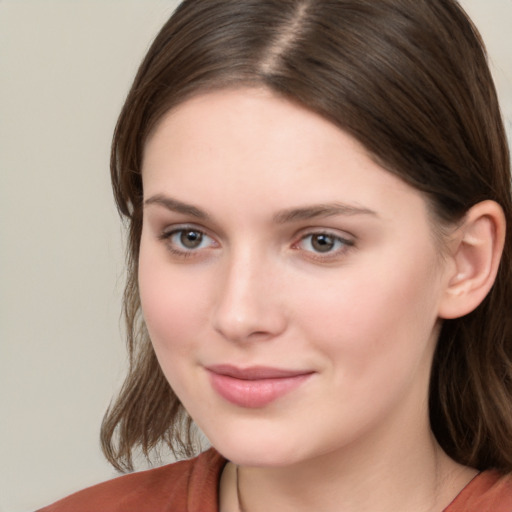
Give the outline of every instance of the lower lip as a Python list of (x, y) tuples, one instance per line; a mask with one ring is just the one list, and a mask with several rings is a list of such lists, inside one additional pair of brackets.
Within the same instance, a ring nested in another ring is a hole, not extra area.
[(231, 403), (240, 407), (251, 408), (261, 408), (273, 402), (279, 398), (294, 390), (307, 380), (313, 374), (304, 374), (288, 377), (251, 380), (244, 380), (212, 372), (210, 372), (210, 378), (213, 389), (223, 398)]

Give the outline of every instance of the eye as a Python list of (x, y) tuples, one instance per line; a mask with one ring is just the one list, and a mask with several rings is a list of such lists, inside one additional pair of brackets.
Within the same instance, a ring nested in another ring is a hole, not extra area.
[(192, 227), (182, 227), (163, 232), (159, 238), (165, 241), (169, 250), (174, 254), (187, 256), (194, 252), (216, 246), (216, 242), (209, 236), (199, 229)]
[(318, 255), (336, 255), (346, 250), (354, 245), (354, 241), (331, 233), (321, 232), (316, 233), (311, 233), (302, 237), (296, 245), (296, 247), (305, 251), (317, 254)]

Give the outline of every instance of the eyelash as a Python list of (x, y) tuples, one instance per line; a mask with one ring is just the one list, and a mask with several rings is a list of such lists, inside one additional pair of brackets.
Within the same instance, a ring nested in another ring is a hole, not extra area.
[[(218, 246), (217, 242), (202, 230), (193, 226), (185, 226), (177, 227), (167, 231), (163, 231), (158, 238), (166, 243), (167, 249), (174, 255), (183, 258), (188, 258), (198, 256), (200, 250)], [(336, 250), (319, 251), (303, 249), (310, 259), (327, 262), (337, 258), (344, 254), (355, 245), (355, 240), (343, 237), (325, 230), (318, 230), (300, 235), (300, 239), (292, 244), (292, 249), (297, 250), (301, 250), (301, 246), (306, 240), (310, 239), (310, 245), (313, 244), (312, 237), (324, 237), (331, 240), (334, 247), (338, 246)], [(197, 234), (201, 239), (200, 243), (201, 245), (206, 237), (214, 243), (209, 243), (207, 247), (188, 248), (178, 248), (179, 242), (173, 241), (173, 237), (178, 236), (183, 236), (186, 232)]]

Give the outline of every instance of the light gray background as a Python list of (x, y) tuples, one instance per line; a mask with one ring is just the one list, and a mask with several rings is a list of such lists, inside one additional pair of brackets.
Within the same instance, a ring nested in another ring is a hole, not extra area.
[[(111, 195), (108, 170), (109, 145), (115, 120), (139, 62), (152, 39), (178, 2), (170, 0), (0, 0), (0, 445), (0, 512), (27, 512), (78, 489), (116, 475), (103, 459), (98, 444), (99, 422), (112, 395), (120, 384), (126, 362), (119, 317), (123, 278), (122, 232)], [(512, 127), (512, 0), (466, 0), (462, 2), (485, 36), (508, 125)]]

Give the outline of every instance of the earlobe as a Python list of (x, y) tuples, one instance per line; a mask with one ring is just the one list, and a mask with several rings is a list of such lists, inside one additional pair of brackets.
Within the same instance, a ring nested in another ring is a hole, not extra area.
[(488, 200), (476, 204), (468, 211), (461, 225), (457, 230), (450, 252), (450, 257), (454, 263), (452, 271), (447, 280), (447, 285), (442, 298), (439, 311), (439, 317), (446, 319), (451, 319), (463, 316), (474, 310), (484, 299), (490, 290), (495, 280), (504, 244), (506, 223), (502, 208), (496, 202)]

